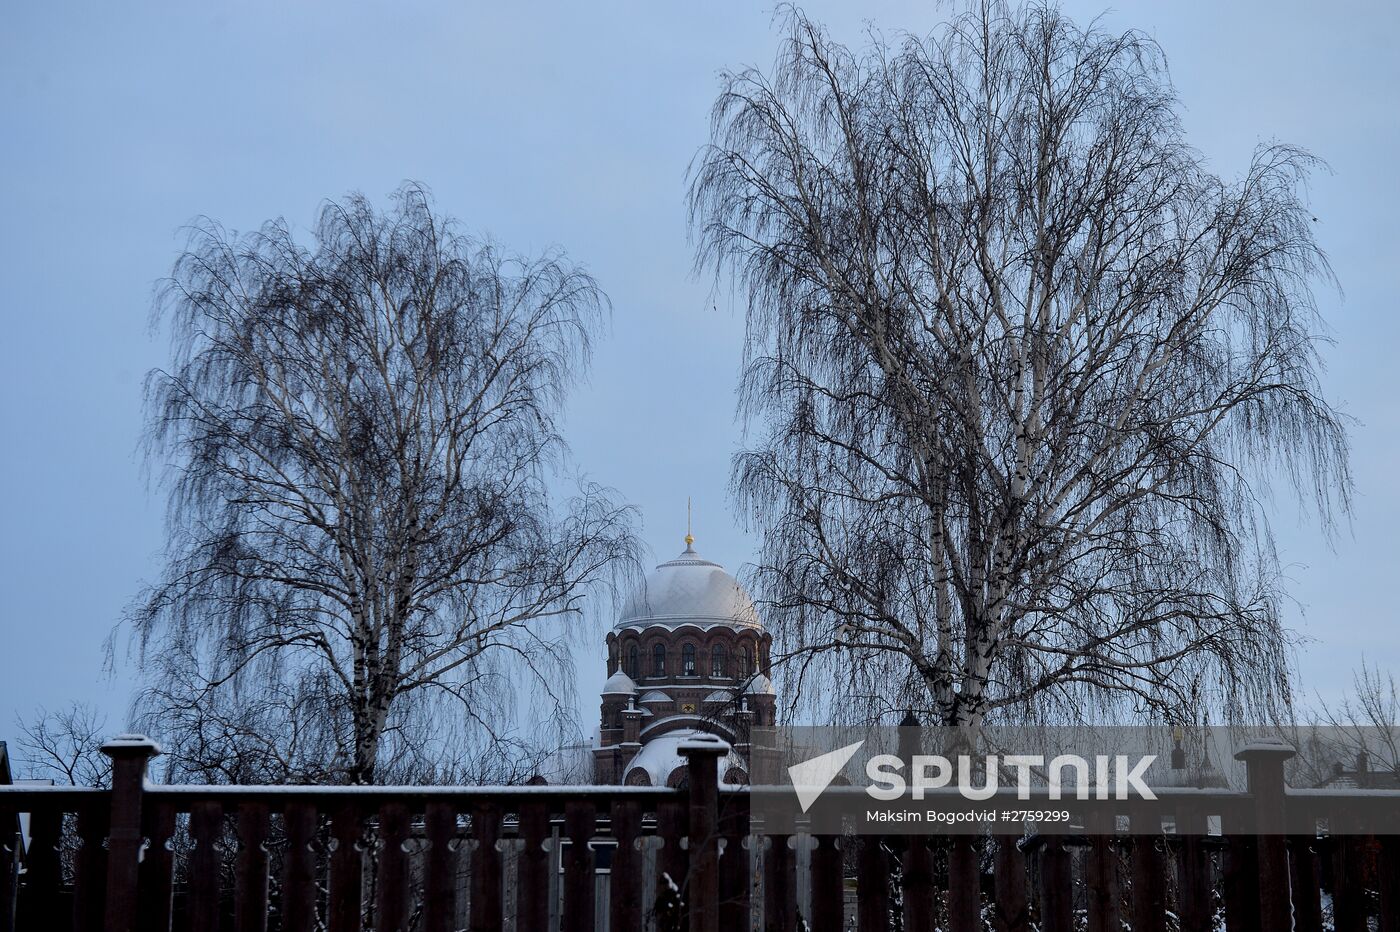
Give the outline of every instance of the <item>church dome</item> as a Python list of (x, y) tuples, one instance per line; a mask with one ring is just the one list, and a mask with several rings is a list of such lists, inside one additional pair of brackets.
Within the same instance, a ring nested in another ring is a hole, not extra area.
[(756, 610), (749, 596), (734, 578), (721, 565), (702, 558), (689, 543), (686, 550), (673, 560), (660, 564), (646, 579), (642, 586), (625, 603), (616, 629), (639, 629), (654, 626), (673, 628), (689, 624), (704, 628), (716, 625), (761, 628)]
[(747, 695), (774, 695), (775, 691), (771, 679), (762, 673), (758, 673), (750, 679), (744, 690)]
[(617, 670), (604, 684), (602, 695), (628, 695), (635, 694), (637, 690), (636, 683), (621, 670)]

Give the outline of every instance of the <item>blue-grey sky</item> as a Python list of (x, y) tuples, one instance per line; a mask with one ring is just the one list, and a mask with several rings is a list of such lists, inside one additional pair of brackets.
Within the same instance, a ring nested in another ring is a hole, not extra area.
[[(123, 725), (130, 672), (103, 676), (103, 642), (140, 581), (157, 572), (164, 504), (147, 485), (136, 453), (142, 374), (165, 359), (166, 346), (146, 329), (153, 282), (170, 269), (181, 225), (200, 213), (242, 230), (280, 214), (305, 229), (322, 199), (358, 189), (379, 200), (406, 178), (429, 184), (441, 210), (523, 252), (559, 243), (595, 274), (613, 301), (612, 334), (600, 344), (591, 380), (572, 400), (567, 430), (579, 467), (641, 507), (645, 538), (661, 560), (681, 549), (687, 495), (695, 499), (697, 548), (734, 568), (752, 557), (754, 543), (731, 518), (727, 496), (730, 457), (742, 442), (733, 397), (742, 341), (743, 311), (692, 277), (683, 203), (686, 167), (704, 139), (720, 69), (770, 63), (777, 42), (769, 3), (703, 3), (8, 3), (0, 36), (0, 305), (4, 319), (0, 477), (0, 738), (18, 714), (80, 698), (107, 708), (113, 731)], [(1298, 651), (1305, 691), (1336, 696), (1364, 654), (1378, 666), (1400, 671), (1400, 638), (1394, 601), (1400, 507), (1395, 380), (1400, 321), (1392, 304), (1400, 258), (1398, 6), (1385, 2), (1159, 0), (1121, 3), (1105, 16), (1109, 28), (1138, 27), (1158, 39), (1170, 59), (1191, 140), (1224, 175), (1238, 172), (1259, 140), (1280, 139), (1306, 146), (1333, 166), (1311, 189), (1318, 233), (1346, 292), (1320, 296), (1333, 330), (1326, 392), (1360, 422), (1353, 433), (1356, 516), (1332, 545), (1284, 499), (1275, 523), (1299, 607), (1288, 620), (1307, 643)], [(867, 21), (887, 32), (927, 32), (948, 10), (934, 2), (808, 2), (804, 8), (842, 40), (859, 45)], [(602, 643), (579, 663), (584, 725), (589, 726), (602, 671)], [(1094, 0), (1074, 0), (1066, 9), (1081, 20), (1105, 11)]]

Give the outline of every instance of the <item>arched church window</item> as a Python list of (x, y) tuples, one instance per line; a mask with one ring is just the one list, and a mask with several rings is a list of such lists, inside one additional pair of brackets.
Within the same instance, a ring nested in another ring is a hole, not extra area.
[(750, 676), (755, 672), (754, 661), (754, 653), (751, 646), (746, 645), (742, 648), (741, 655), (741, 664), (740, 675), (745, 677)]
[(658, 677), (666, 675), (666, 652), (665, 645), (661, 643), (657, 643), (653, 649), (653, 675)]
[(696, 676), (696, 650), (694, 644), (688, 643), (683, 646), (682, 653), (682, 676)]
[(640, 677), (640, 662), (639, 649), (637, 645), (633, 644), (628, 648), (627, 657), (627, 664), (626, 671), (628, 676), (635, 680)]
[(711, 654), (711, 674), (712, 678), (727, 678), (729, 674), (728, 669), (728, 657), (726, 648), (722, 645), (717, 645), (713, 650)]

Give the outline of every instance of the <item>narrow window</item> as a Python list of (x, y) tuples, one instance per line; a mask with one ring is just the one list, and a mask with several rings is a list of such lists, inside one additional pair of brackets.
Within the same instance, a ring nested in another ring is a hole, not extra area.
[(688, 643), (684, 645), (682, 653), (682, 676), (696, 676), (696, 651), (694, 645)]
[(741, 666), (740, 675), (745, 677), (750, 676), (755, 672), (754, 663), (754, 654), (752, 648), (746, 645), (742, 648), (741, 659)]
[(653, 675), (659, 677), (664, 676), (666, 672), (666, 652), (664, 644), (658, 642), (653, 649)]
[(627, 675), (633, 679), (638, 679), (640, 675), (639, 648), (634, 644), (629, 647), (627, 657)]
[(711, 678), (728, 678), (728, 660), (726, 648), (722, 645), (717, 645), (713, 650), (711, 656)]

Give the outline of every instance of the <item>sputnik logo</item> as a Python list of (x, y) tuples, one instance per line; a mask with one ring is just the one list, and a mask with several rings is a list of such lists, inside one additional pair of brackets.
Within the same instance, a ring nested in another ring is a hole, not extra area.
[(788, 771), (803, 812), (806, 813), (865, 742), (862, 740), (789, 767)]

